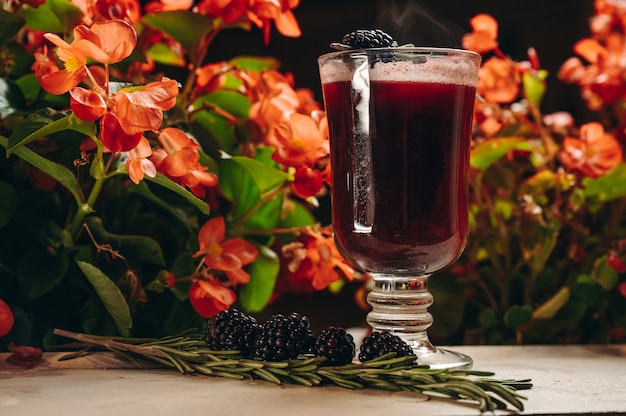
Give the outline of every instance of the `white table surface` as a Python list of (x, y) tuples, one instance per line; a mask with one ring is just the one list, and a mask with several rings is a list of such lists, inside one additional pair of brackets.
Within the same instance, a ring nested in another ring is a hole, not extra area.
[[(181, 375), (174, 370), (130, 368), (108, 353), (93, 354), (79, 359), (58, 362), (61, 353), (46, 353), (42, 362), (32, 369), (25, 369), (6, 363), (7, 354), (0, 354), (0, 416), (106, 415), (235, 416), (294, 415), (298, 416), (441, 415), (479, 415), (477, 408), (439, 399), (425, 400), (419, 396), (371, 390), (352, 391), (336, 387), (305, 387), (293, 385), (278, 386), (264, 381), (241, 381), (201, 376)], [(522, 392), (526, 397), (524, 414), (626, 414), (626, 345), (607, 346), (461, 346), (453, 348), (474, 358), (474, 370), (494, 371), (499, 379), (532, 379), (534, 388)]]

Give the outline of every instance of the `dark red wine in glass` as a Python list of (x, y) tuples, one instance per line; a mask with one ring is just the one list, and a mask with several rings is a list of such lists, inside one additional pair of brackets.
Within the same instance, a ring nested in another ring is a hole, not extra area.
[(427, 330), (434, 320), (427, 310), (433, 301), (427, 285), (429, 276), (453, 263), (463, 251), (468, 235), (468, 171), (472, 116), (480, 56), (472, 52), (447, 49), (421, 48), (396, 48), (392, 49), (370, 49), (330, 53), (319, 58), (320, 72), (331, 143), (332, 191), (332, 217), (335, 239), (338, 249), (349, 263), (373, 276), (374, 288), (367, 297), (372, 310), (366, 318), (374, 330), (387, 330), (400, 336), (412, 346), (418, 357), (418, 363), (437, 368), (466, 368), (472, 365), (471, 358), (459, 353), (434, 347), (428, 339)]

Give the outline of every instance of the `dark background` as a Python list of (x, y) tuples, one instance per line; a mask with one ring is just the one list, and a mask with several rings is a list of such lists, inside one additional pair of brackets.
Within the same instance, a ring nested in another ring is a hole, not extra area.
[(293, 73), (297, 87), (311, 88), (321, 103), (321, 89), (318, 77), (316, 60), (319, 55), (331, 51), (329, 43), (340, 41), (344, 34), (356, 29), (379, 28), (388, 32), (402, 44), (407, 43), (424, 46), (460, 47), (461, 36), (470, 31), (469, 19), (479, 13), (488, 13), (498, 21), (500, 49), (515, 60), (525, 60), (528, 47), (534, 47), (537, 51), (543, 68), (549, 70), (548, 89), (543, 105), (543, 112), (570, 111), (581, 124), (592, 116), (587, 113), (576, 86), (564, 84), (556, 79), (556, 74), (561, 64), (573, 55), (572, 46), (578, 40), (589, 35), (588, 22), (593, 13), (593, 0), (528, 0), (522, 1), (488, 0), (302, 0), (294, 12), (302, 30), (301, 38), (286, 38), (272, 28), (269, 46), (264, 45), (262, 33), (256, 27), (250, 32), (235, 30), (222, 32), (211, 47), (208, 58), (212, 61), (231, 58), (235, 54), (267, 55), (276, 57), (282, 62), (281, 71)]
[[(589, 35), (588, 22), (593, 13), (593, 0), (527, 0), (523, 1), (491, 0), (431, 0), (427, 1), (355, 0), (302, 0), (294, 12), (302, 30), (302, 37), (293, 39), (284, 37), (273, 28), (269, 45), (264, 45), (262, 33), (256, 27), (250, 32), (234, 30), (221, 33), (211, 47), (208, 59), (212, 61), (232, 58), (233, 53), (274, 56), (282, 62), (281, 71), (293, 73), (297, 87), (310, 88), (321, 103), (321, 88), (318, 76), (316, 59), (319, 55), (331, 51), (328, 44), (342, 40), (343, 35), (356, 29), (379, 28), (391, 34), (401, 43), (413, 43), (418, 46), (460, 47), (461, 36), (470, 31), (469, 19), (479, 13), (490, 13), (499, 23), (499, 39), (501, 51), (517, 60), (525, 60), (528, 47), (537, 49), (542, 68), (549, 70), (548, 88), (543, 104), (542, 112), (570, 111), (580, 125), (594, 116), (587, 111), (576, 86), (563, 84), (555, 76), (563, 62), (573, 55), (572, 46), (578, 40)], [(350, 285), (337, 295), (324, 292), (314, 294), (285, 296), (270, 307), (265, 314), (296, 311), (309, 316), (315, 329), (329, 325), (352, 326), (364, 324), (365, 312), (358, 309), (353, 299), (353, 291), (359, 285)]]

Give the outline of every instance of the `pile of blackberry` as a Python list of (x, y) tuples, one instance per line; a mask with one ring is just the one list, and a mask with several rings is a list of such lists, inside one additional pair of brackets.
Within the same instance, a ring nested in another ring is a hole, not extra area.
[[(204, 333), (204, 341), (210, 350), (238, 350), (244, 358), (255, 358), (267, 361), (283, 361), (297, 358), (306, 355), (312, 355), (316, 357), (326, 357), (325, 365), (341, 366), (351, 363), (355, 357), (356, 347), (352, 336), (342, 328), (332, 326), (322, 330), (315, 337), (308, 318), (297, 313), (287, 315), (277, 314), (263, 324), (259, 324), (254, 317), (234, 309), (227, 309), (208, 320)], [(410, 346), (398, 337), (387, 331), (373, 333), (364, 339), (358, 358), (362, 363), (390, 352), (394, 352), (399, 356), (415, 355)]]

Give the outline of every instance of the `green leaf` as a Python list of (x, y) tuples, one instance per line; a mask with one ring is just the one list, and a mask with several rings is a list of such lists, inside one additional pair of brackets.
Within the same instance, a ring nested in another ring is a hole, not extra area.
[(51, 254), (44, 250), (33, 250), (25, 253), (19, 260), (17, 271), (18, 271), (20, 291), (29, 299), (35, 299), (47, 293), (58, 285), (63, 279), (69, 267), (69, 262), (66, 255), (62, 253)]
[(53, 32), (65, 34), (69, 34), (75, 26), (79, 24), (83, 17), (82, 11), (69, 0), (46, 0), (43, 4), (36, 8), (27, 6), (21, 8), (18, 14), (26, 20), (25, 26), (30, 29), (45, 32)]
[(11, 219), (15, 213), (17, 209), (17, 193), (14, 187), (9, 184), (5, 182), (0, 182), (0, 228), (4, 227)]
[(77, 255), (76, 262), (79, 267), (95, 290), (108, 312), (115, 322), (121, 336), (125, 337), (129, 337), (132, 326), (132, 319), (128, 305), (123, 295), (115, 283), (98, 268), (92, 264), (78, 259), (79, 255)]
[(554, 295), (541, 305), (534, 310), (533, 315), (533, 319), (552, 319), (556, 314), (568, 301), (570, 297), (570, 289), (567, 287), (561, 287)]
[(234, 154), (238, 153), (239, 141), (236, 123), (220, 114), (215, 109), (225, 112), (239, 120), (244, 120), (248, 118), (251, 105), (249, 99), (240, 93), (235, 91), (226, 91), (222, 90), (201, 97), (194, 102), (190, 110), (194, 112), (192, 122), (201, 126), (219, 145), (222, 150), (229, 154)]
[(291, 208), (288, 213), (281, 217), (276, 227), (283, 228), (289, 228), (300, 227), (317, 223), (317, 220), (309, 208), (301, 203), (297, 201), (290, 201), (292, 210)]
[(606, 290), (597, 282), (591, 279), (587, 280), (584, 279), (589, 277), (583, 275), (583, 278), (577, 279), (576, 284), (571, 289), (571, 294), (570, 299), (581, 299), (589, 307), (600, 308), (605, 309), (611, 292)]
[(514, 329), (525, 324), (529, 323), (532, 319), (533, 315), (533, 311), (532, 307), (528, 305), (522, 306), (514, 305), (505, 312), (504, 317), (504, 322), (506, 326)]
[(107, 310), (101, 299), (95, 293), (88, 298), (77, 312), (81, 323), (81, 327), (85, 333), (94, 334), (115, 336), (119, 334), (116, 323)]
[(144, 16), (142, 20), (145, 24), (159, 30), (178, 42), (183, 46), (189, 56), (194, 56), (196, 48), (204, 46), (203, 38), (216, 28), (216, 20), (208, 16), (188, 11), (171, 11), (167, 12), (152, 13)]
[(96, 126), (94, 122), (81, 120), (72, 113), (59, 112), (49, 108), (46, 108), (32, 114), (23, 121), (13, 132), (9, 138), (9, 146), (7, 149), (9, 155), (15, 151), (16, 149), (41, 137), (67, 130), (72, 130), (84, 134), (85, 136), (92, 137), (96, 135)]
[(40, 82), (35, 75), (31, 73), (22, 76), (15, 81), (16, 85), (20, 88), (22, 94), (26, 102), (30, 103), (35, 101), (41, 91), (41, 87)]
[(522, 80), (524, 95), (525, 97), (534, 107), (539, 108), (542, 99), (546, 90), (546, 84), (545, 80), (549, 73), (543, 69), (538, 71), (526, 71), (523, 73)]
[(277, 70), (280, 66), (280, 61), (273, 57), (245, 56), (239, 56), (232, 58), (229, 62), (230, 64), (239, 68), (244, 69), (260, 72), (266, 70)]
[(467, 293), (465, 285), (459, 282), (456, 275), (444, 272), (437, 275), (437, 277), (429, 280), (428, 284), (431, 292), (436, 300), (429, 310), (436, 318), (429, 332), (433, 337), (440, 337), (444, 339), (451, 336), (462, 327), (464, 312), (467, 302)]
[(2, 29), (0, 32), (0, 45), (5, 45), (10, 42), (13, 38), (20, 30), (25, 24), (25, 20), (20, 16), (9, 12), (3, 9), (0, 9), (0, 26)]
[(210, 212), (210, 208), (208, 204), (204, 201), (198, 198), (186, 189), (181, 186), (162, 174), (157, 172), (157, 175), (153, 178), (146, 176), (145, 180), (152, 182), (161, 186), (177, 194), (182, 197), (189, 202), (194, 206), (202, 213), (208, 215)]
[(273, 292), (276, 281), (280, 268), (279, 260), (277, 254), (268, 247), (257, 245), (259, 255), (256, 261), (249, 266), (248, 271), (251, 277), (250, 282), (241, 288), (239, 292), (239, 300), (244, 310), (251, 312), (260, 312), (265, 308)]
[(607, 174), (597, 179), (585, 178), (583, 181), (584, 188), (587, 198), (592, 198), (596, 200), (595, 204), (599, 204), (624, 197), (626, 197), (626, 163), (622, 163)]
[(243, 225), (247, 229), (265, 229), (274, 227), (279, 220), (281, 199), (277, 196), (271, 199), (263, 200), (261, 189), (268, 190), (273, 186), (278, 186), (287, 177), (284, 173), (257, 161), (242, 157), (233, 158), (220, 160), (220, 187), (223, 193), (233, 204), (230, 214), (234, 222), (245, 216), (250, 216)]
[(544, 194), (547, 190), (552, 189), (556, 186), (558, 177), (556, 173), (548, 169), (544, 169), (537, 172), (523, 181), (520, 185), (519, 194), (530, 194), (535, 195)]
[(619, 277), (615, 269), (608, 264), (608, 256), (605, 255), (595, 260), (594, 264), (593, 277), (596, 282), (606, 290), (610, 290), (614, 288), (618, 283)]
[(282, 185), (285, 181), (289, 179), (289, 175), (282, 171), (250, 158), (241, 156), (236, 156), (229, 160), (235, 163), (239, 164), (243, 169), (247, 171), (254, 181), (259, 189), (261, 193), (269, 191)]
[(183, 57), (182, 57), (168, 46), (162, 43), (157, 43), (150, 47), (147, 52), (146, 55), (157, 63), (179, 67), (184, 67), (186, 63)]
[[(53, 162), (45, 158), (25, 147), (19, 147), (13, 153), (18, 157), (41, 170), (51, 176), (67, 189), (74, 197), (79, 206), (83, 204), (84, 200), (81, 189), (76, 178), (71, 171), (63, 166)], [(4, 137), (0, 136), (0, 145), (6, 148), (8, 145), (8, 140)]]
[(242, 230), (259, 230), (275, 228), (280, 219), (283, 197), (281, 195), (265, 202), (258, 206), (251, 216), (242, 224)]
[(519, 239), (524, 259), (531, 268), (536, 272), (540, 272), (544, 267), (556, 245), (561, 226), (557, 219), (545, 222), (540, 215), (535, 216), (525, 215), (520, 219), (520, 232)]
[(496, 326), (498, 322), (498, 319), (495, 311), (491, 308), (486, 308), (481, 311), (479, 317), (479, 323), (481, 328), (486, 329), (491, 328)]
[(139, 184), (129, 187), (130, 191), (140, 196), (163, 211), (158, 211), (158, 215), (160, 215), (160, 219), (163, 219), (163, 215), (169, 215), (177, 223), (176, 227), (182, 227), (191, 232), (190, 227), (190, 223), (186, 221), (184, 216), (182, 216), (178, 206), (168, 204), (165, 200), (154, 193), (152, 191), (145, 181), (141, 181)]
[(160, 266), (164, 266), (165, 262), (161, 248), (157, 242), (150, 237), (138, 235), (121, 235), (110, 233), (105, 230), (101, 219), (94, 216), (89, 216), (85, 221), (96, 241), (101, 244), (106, 243), (111, 244), (113, 248), (119, 251), (121, 255), (128, 257), (133, 256), (143, 262)]
[(495, 138), (483, 141), (474, 147), (471, 152), (470, 159), (470, 165), (474, 168), (481, 170), (485, 170), (492, 164), (505, 155), (511, 150), (518, 149), (525, 149), (528, 145), (524, 138), (516, 137), (508, 137), (504, 138)]
[(19, 102), (22, 97), (21, 92), (18, 87), (14, 84), (7, 81), (0, 77), (0, 119), (5, 118), (14, 113), (15, 113), (20, 106)]

